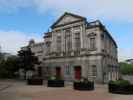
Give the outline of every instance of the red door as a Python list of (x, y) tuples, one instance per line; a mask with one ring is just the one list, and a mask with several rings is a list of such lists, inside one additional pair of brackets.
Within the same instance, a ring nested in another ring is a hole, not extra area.
[(75, 67), (75, 79), (79, 80), (80, 78), (81, 80), (81, 67)]
[(56, 75), (57, 77), (61, 77), (61, 68), (60, 67), (56, 67)]

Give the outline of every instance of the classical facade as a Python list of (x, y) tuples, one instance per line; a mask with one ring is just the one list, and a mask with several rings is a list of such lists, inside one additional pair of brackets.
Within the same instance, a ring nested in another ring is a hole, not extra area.
[(92, 79), (98, 82), (105, 82), (112, 79), (117, 79), (118, 77), (118, 68), (117, 49), (117, 45), (116, 43), (110, 34), (100, 21), (88, 22), (87, 23), (87, 19), (81, 16), (69, 13), (66, 13), (60, 17), (51, 27), (51, 32), (45, 33), (44, 40), (46, 46), (44, 56), (43, 63), (46, 68), (48, 76), (49, 75), (59, 75), (63, 77), (66, 80), (70, 81), (76, 79), (80, 79), (81, 77), (85, 77), (91, 79)]
[(42, 62), (43, 76), (46, 77), (53, 75), (59, 76), (66, 80), (67, 81), (72, 81), (76, 79), (80, 79), (81, 77), (85, 77), (91, 80), (93, 80), (100, 83), (106, 82), (110, 80), (113, 80), (118, 79), (118, 73), (119, 67), (118, 69), (117, 49), (117, 45), (116, 43), (110, 34), (105, 27), (99, 20), (92, 22), (87, 22), (87, 20), (85, 17), (65, 12), (51, 27), (51, 31), (44, 34), (43, 50), (42, 57), (43, 57)]

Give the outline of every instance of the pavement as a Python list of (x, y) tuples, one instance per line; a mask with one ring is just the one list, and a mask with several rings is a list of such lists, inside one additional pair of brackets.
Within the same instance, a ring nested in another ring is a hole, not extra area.
[(27, 83), (20, 81), (14, 81), (8, 80), (6, 81), (0, 80), (0, 100), (131, 100), (133, 99), (133, 95), (121, 95), (108, 93), (108, 90), (106, 85), (96, 85), (95, 90), (93, 91), (79, 91), (73, 90), (72, 85), (67, 85), (66, 87), (62, 88), (49, 88), (44, 85), (42, 86), (29, 86), (25, 84)]

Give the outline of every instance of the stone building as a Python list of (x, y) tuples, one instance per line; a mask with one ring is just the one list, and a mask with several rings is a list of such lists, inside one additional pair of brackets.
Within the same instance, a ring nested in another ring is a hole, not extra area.
[(87, 79), (93, 80), (100, 83), (107, 82), (110, 80), (113, 80), (118, 79), (118, 68), (117, 49), (117, 45), (116, 43), (110, 34), (102, 23), (98, 20), (97, 20), (93, 22), (87, 22), (86, 18), (81, 16), (65, 12), (51, 27), (51, 31), (46, 33), (45, 33), (44, 37), (43, 50), (41, 57), (43, 57), (42, 62), (43, 76), (46, 77), (54, 75), (59, 76), (66, 80), (67, 81), (72, 81), (76, 79), (80, 79), (82, 77), (89, 78)]
[(86, 77), (90, 79), (92, 79), (98, 82), (106, 82), (109, 80), (118, 78), (118, 68), (117, 49), (117, 45), (116, 43), (110, 34), (100, 21), (88, 22), (87, 23), (87, 19), (81, 16), (69, 13), (64, 13), (51, 27), (51, 32), (45, 33), (44, 40), (46, 47), (44, 55), (43, 63), (46, 68), (48, 73), (46, 74), (51, 75), (57, 75), (61, 76), (66, 80), (70, 81), (75, 79), (79, 79), (82, 77)]

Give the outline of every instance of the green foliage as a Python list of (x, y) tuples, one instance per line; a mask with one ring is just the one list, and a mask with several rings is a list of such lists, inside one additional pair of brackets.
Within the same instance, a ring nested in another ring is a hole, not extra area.
[(62, 78), (58, 76), (50, 76), (49, 75), (48, 80), (62, 80)]
[(2, 54), (0, 51), (0, 64), (1, 62), (4, 58), (3, 52)]
[(16, 73), (17, 72), (19, 68), (18, 63), (18, 58), (15, 56), (9, 56), (6, 60), (5, 58), (5, 54), (7, 53), (2, 53), (0, 50), (0, 78), (15, 78), (17, 76)]
[(125, 85), (129, 85), (130, 84), (129, 81), (125, 80), (120, 80), (112, 81), (112, 80), (108, 83), (110, 84), (121, 85), (121, 86)]
[(90, 82), (87, 78), (83, 77), (79, 80), (75, 80), (74, 82), (81, 83), (79, 82), (88, 83)]
[(56, 77), (55, 76), (52, 76), (48, 77), (48, 80), (56, 80)]
[(56, 76), (56, 80), (62, 80), (62, 77), (60, 76)]
[(27, 50), (20, 50), (18, 53), (19, 60), (19, 64), (20, 68), (24, 69), (25, 71), (30, 70), (34, 70), (34, 66), (35, 64), (39, 64), (38, 58), (34, 55), (34, 52), (33, 54), (30, 48), (27, 48)]
[(120, 72), (125, 75), (133, 75), (133, 64), (122, 63), (118, 64), (120, 65)]
[(1, 60), (0, 65), (0, 78), (12, 78), (16, 77), (15, 71), (16, 72), (17, 72), (19, 68), (18, 63), (18, 58), (16, 56), (12, 56), (8, 58), (6, 59), (8, 60), (3, 60), (5, 59)]
[(79, 83), (82, 81), (80, 80), (74, 80), (74, 82)]

